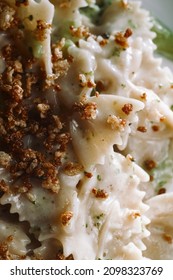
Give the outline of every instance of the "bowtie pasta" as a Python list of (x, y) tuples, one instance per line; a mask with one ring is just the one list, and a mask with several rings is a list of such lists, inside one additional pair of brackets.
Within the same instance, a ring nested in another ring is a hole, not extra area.
[(172, 193), (173, 173), (173, 145), (172, 141), (173, 131), (173, 75), (170, 69), (162, 66), (162, 60), (155, 55), (156, 46), (153, 41), (156, 35), (152, 30), (152, 22), (149, 12), (143, 9), (140, 2), (120, 0), (49, 0), (2, 0), (0, 4), (0, 259), (73, 259), (77, 260), (116, 259), (130, 260), (145, 259), (172, 259), (173, 255), (172, 239), (173, 235), (173, 197)]

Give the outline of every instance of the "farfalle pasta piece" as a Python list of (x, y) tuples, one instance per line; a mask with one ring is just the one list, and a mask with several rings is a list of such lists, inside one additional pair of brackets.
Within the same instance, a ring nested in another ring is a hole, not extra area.
[(151, 259), (158, 260), (172, 260), (173, 256), (173, 227), (172, 223), (173, 215), (173, 196), (172, 191), (171, 193), (163, 194), (154, 197), (148, 200), (147, 203), (150, 207), (147, 214), (151, 222), (148, 226), (148, 230), (150, 231), (150, 236), (145, 240), (146, 248), (147, 248), (145, 252), (144, 251), (144, 256)]
[(36, 1), (32, 0), (20, 1), (9, 0), (5, 1), (2, 1), (7, 3), (15, 9), (18, 19), (20, 19), (24, 33), (25, 41), (28, 46), (28, 48), (32, 48), (32, 53), (33, 51), (34, 56), (42, 60), (44, 64), (47, 75), (52, 75), (51, 50), (51, 30), (52, 26), (51, 26), (54, 14), (54, 6), (47, 0)]
[(161, 61), (153, 56), (156, 47), (152, 41), (155, 35), (152, 31), (152, 23), (148, 12), (144, 11), (138, 2), (117, 0), (113, 1), (57, 0), (24, 0), (5, 0), (0, 3), (0, 105), (0, 207), (8, 211), (0, 213), (0, 258), (5, 259), (74, 259), (78, 260), (97, 259), (172, 259), (173, 255), (172, 240), (173, 236), (172, 223), (173, 202), (172, 191), (172, 160), (173, 96), (172, 92), (173, 74), (167, 69), (162, 67)]
[[(78, 207), (69, 222), (63, 228), (62, 234), (58, 238), (63, 245), (65, 255), (73, 254), (74, 259), (89, 259), (104, 258), (119, 259), (124, 258), (125, 254), (127, 259), (133, 259), (137, 254), (139, 259), (142, 258), (142, 252), (145, 248), (142, 239), (150, 234), (146, 229), (146, 225), (149, 221), (146, 217), (145, 213), (148, 208), (142, 201), (145, 193), (138, 190), (138, 186), (141, 181), (146, 182), (148, 178), (147, 174), (127, 157), (126, 158), (119, 154), (115, 153), (111, 153), (105, 157), (105, 164), (96, 164), (91, 170), (87, 170), (86, 177), (82, 179), (78, 185)], [(133, 249), (130, 251), (126, 245), (132, 243), (132, 248), (135, 248), (135, 254)], [(106, 174), (107, 170), (109, 170), (109, 179)], [(87, 239), (87, 243), (82, 241)], [(75, 247), (77, 242), (78, 248)], [(131, 198), (129, 201), (129, 194)]]
[(128, 136), (131, 131), (131, 125), (138, 120), (137, 116), (137, 112), (143, 109), (143, 104), (135, 99), (131, 99), (118, 96), (108, 95), (103, 94), (97, 97), (90, 97), (86, 103), (79, 103), (75, 108), (78, 113), (76, 117), (71, 121), (71, 133), (73, 146), (77, 156), (82, 164), (87, 168), (91, 165), (98, 163), (103, 163), (105, 155), (111, 151), (114, 143), (123, 149), (126, 145), (128, 141)]
[[(55, 236), (58, 230), (57, 228), (61, 223), (60, 215), (62, 214), (65, 208), (70, 207), (74, 212), (73, 208), (78, 207), (76, 202), (77, 198), (77, 194), (76, 187), (81, 177), (80, 172), (77, 176), (72, 176), (60, 175), (61, 184), (61, 188), (58, 194), (49, 191), (39, 186), (35, 182), (32, 189), (26, 193), (5, 193), (0, 199), (0, 203), (3, 205), (7, 204), (11, 204), (10, 213), (19, 213), (19, 221), (25, 221), (29, 222), (30, 226), (30, 232), (35, 234), (36, 237), (41, 241)], [(61, 179), (61, 176), (64, 177)]]
[(26, 254), (28, 253), (27, 246), (31, 241), (24, 231), (24, 230), (20, 225), (19, 223), (12, 223), (2, 220), (0, 220), (0, 258), (1, 260), (6, 259), (19, 259), (26, 258)]
[(43, 260), (42, 259), (50, 260), (54, 259), (54, 260), (61, 256), (63, 257), (63, 247), (61, 243), (56, 239), (52, 238), (48, 239), (47, 239), (41, 242), (41, 245), (37, 248), (33, 250), (33, 259)]

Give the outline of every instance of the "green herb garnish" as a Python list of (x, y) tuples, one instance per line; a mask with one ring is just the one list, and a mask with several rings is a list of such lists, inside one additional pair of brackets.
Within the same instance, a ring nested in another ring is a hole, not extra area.
[(156, 19), (154, 19), (153, 22), (154, 24), (152, 29), (156, 34), (157, 35), (155, 39), (154, 38), (154, 42), (157, 46), (157, 52), (163, 56), (171, 60), (173, 60), (173, 31), (171, 30), (165, 25), (160, 21)]

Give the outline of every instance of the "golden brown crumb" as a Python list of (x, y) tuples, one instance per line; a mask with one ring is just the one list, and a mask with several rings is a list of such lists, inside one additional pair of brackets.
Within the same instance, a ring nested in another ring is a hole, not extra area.
[(13, 83), (12, 90), (12, 95), (13, 99), (17, 102), (21, 101), (23, 98), (23, 90), (20, 84), (20, 81), (17, 81)]
[(5, 152), (1, 151), (0, 152), (0, 167), (2, 167), (7, 168), (10, 164), (11, 160), (11, 156)]
[(37, 40), (40, 41), (44, 41), (47, 37), (47, 30), (51, 28), (51, 24), (49, 24), (45, 22), (42, 20), (37, 20), (37, 26), (34, 34)]
[(31, 96), (31, 93), (32, 87), (35, 83), (36, 85), (37, 79), (36, 75), (35, 75), (31, 73), (26, 73), (26, 88), (24, 92), (24, 96), (27, 97)]
[(104, 190), (102, 189), (98, 189), (94, 188), (93, 187), (92, 192), (95, 196), (97, 198), (99, 198), (104, 199), (108, 197), (108, 193)]
[(0, 243), (0, 260), (19, 260), (19, 259), (21, 260), (26, 258), (26, 257), (24, 254), (23, 256), (15, 255), (12, 254), (9, 249), (9, 243), (13, 241), (14, 237), (13, 235), (9, 235), (6, 239), (1, 242)]
[(22, 64), (19, 60), (15, 60), (12, 64), (13, 66), (13, 70), (18, 73), (23, 73), (23, 68)]
[(74, 176), (82, 172), (83, 170), (83, 166), (81, 164), (73, 162), (67, 162), (64, 167), (63, 170), (66, 175), (70, 176)]
[(172, 240), (173, 242), (172, 237), (172, 236), (168, 234), (164, 233), (162, 236), (162, 237), (167, 243), (172, 244)]
[(9, 187), (5, 181), (4, 180), (0, 180), (0, 191), (2, 191), (4, 193), (8, 193), (9, 191)]
[(122, 108), (122, 111), (127, 115), (129, 115), (133, 110), (133, 105), (129, 103), (125, 104)]
[(88, 178), (90, 178), (88, 179), (92, 178), (93, 174), (89, 172), (84, 171), (84, 175)]
[(0, 2), (0, 30), (6, 31), (8, 29), (12, 26), (14, 21), (15, 11), (12, 7), (9, 6), (5, 3)]
[(159, 189), (158, 194), (158, 195), (166, 193), (166, 189), (162, 187), (162, 188)]
[(73, 36), (79, 38), (87, 38), (90, 34), (89, 32), (89, 28), (85, 26), (82, 25), (78, 27), (77, 28), (73, 26), (70, 26), (70, 31), (72, 35)]
[(107, 123), (112, 126), (111, 127), (112, 130), (116, 130), (118, 129), (122, 131), (122, 129), (123, 131), (126, 125), (126, 120), (124, 119), (122, 119), (114, 115), (109, 115), (107, 119)]
[(106, 39), (101, 39), (103, 40), (99, 41), (100, 46), (102, 46), (102, 47), (106, 45), (108, 42), (108, 40)]
[(5, 242), (1, 242), (0, 245), (0, 260), (11, 260), (12, 259), (10, 254), (9, 251), (8, 247), (8, 243), (4, 241)]
[(137, 129), (137, 131), (144, 133), (147, 132), (147, 128), (144, 126), (139, 126)]
[(81, 119), (87, 119), (85, 120), (95, 119), (97, 114), (97, 104), (93, 102), (84, 103), (82, 102), (78, 102), (80, 103), (75, 103), (73, 107), (73, 109), (75, 112), (79, 112), (79, 113), (81, 117)]
[(159, 126), (155, 125), (153, 125), (152, 128), (153, 131), (155, 132), (159, 131)]
[(52, 45), (52, 57), (53, 71), (54, 75), (53, 80), (59, 78), (57, 77), (66, 75), (69, 68), (71, 62), (73, 62), (65, 58), (62, 50), (65, 45), (65, 39), (61, 39), (61, 40), (57, 42), (58, 43)]
[[(31, 66), (35, 63), (32, 58), (28, 58), (24, 61), (19, 59), (20, 55), (17, 48), (8, 44), (2, 50), (2, 55), (6, 65), (6, 69), (0, 76), (0, 84), (1, 102), (3, 102), (3, 110), (0, 111), (0, 135), (2, 139), (0, 143), (0, 151), (4, 152), (4, 147), (10, 155), (12, 164), (10, 165), (9, 170), (14, 180), (25, 177), (26, 174), (29, 178), (39, 178), (41, 186), (55, 193), (59, 191), (58, 167), (62, 165), (61, 154), (63, 157), (70, 139), (70, 135), (64, 131), (62, 132), (63, 127), (59, 115), (52, 114), (52, 104), (49, 104), (45, 97), (44, 92), (44, 82), (43, 87), (39, 77), (45, 77), (43, 72), (37, 72), (37, 74), (24, 71), (28, 65), (28, 61), (32, 61)], [(29, 137), (39, 144), (39, 148), (42, 152), (30, 148), (28, 149), (24, 147), (25, 138)], [(18, 188), (18, 192), (27, 193), (32, 186), (28, 179), (27, 185), (22, 183), (22, 179)], [(1, 163), (6, 168), (4, 154), (1, 153)], [(43, 91), (43, 96), (37, 96), (38, 89)], [(52, 151), (51, 155), (46, 154), (48, 151)], [(59, 147), (56, 150), (56, 155), (54, 147)]]
[(58, 129), (59, 130), (60, 130), (64, 127), (63, 126), (60, 120), (59, 116), (55, 115), (52, 115), (53, 118), (56, 126)]
[(147, 159), (149, 160), (145, 160), (144, 165), (146, 169), (150, 171), (151, 170), (155, 168), (156, 166), (156, 162), (151, 159)]
[(50, 106), (47, 104), (45, 104), (41, 103), (43, 104), (39, 104), (38, 103), (37, 108), (40, 113), (40, 117), (42, 118), (46, 118), (47, 116), (48, 111), (50, 110)]
[(123, 34), (119, 32), (119, 33), (116, 34), (115, 38), (115, 42), (123, 48), (125, 49), (129, 46), (127, 41), (127, 37), (126, 39)]
[(67, 211), (61, 214), (61, 222), (63, 226), (69, 225), (68, 224), (69, 222), (73, 216), (73, 213), (71, 211)]
[(124, 33), (120, 32), (118, 32), (115, 36), (115, 40), (116, 44), (117, 44), (124, 49), (125, 49), (129, 46), (128, 44), (128, 40), (127, 40), (132, 34), (132, 30), (129, 28), (127, 28)]
[(132, 34), (133, 33), (131, 29), (129, 28), (127, 28), (124, 34), (125, 39), (126, 38), (129, 38)]

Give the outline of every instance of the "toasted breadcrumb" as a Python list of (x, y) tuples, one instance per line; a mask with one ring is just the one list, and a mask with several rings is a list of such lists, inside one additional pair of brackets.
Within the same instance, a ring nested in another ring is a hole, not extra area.
[(122, 108), (122, 111), (127, 115), (129, 115), (133, 110), (133, 105), (129, 103), (125, 104)]
[(15, 10), (11, 7), (6, 4), (7, 3), (0, 2), (0, 30), (6, 31), (7, 29), (11, 28), (12, 24), (13, 26), (14, 20)]
[(93, 187), (92, 192), (95, 196), (97, 198), (99, 198), (104, 199), (108, 197), (108, 193), (104, 190), (102, 189), (98, 189), (94, 188)]
[(44, 41), (47, 37), (47, 30), (51, 29), (51, 24), (49, 24), (45, 22), (42, 20), (37, 20), (37, 26), (34, 34), (37, 40), (40, 41)]
[(0, 245), (0, 260), (11, 260), (12, 258), (11, 254), (9, 252), (8, 246), (7, 242), (3, 241), (5, 242), (1, 242)]
[(83, 170), (83, 166), (81, 164), (72, 162), (67, 162), (64, 167), (64, 169), (63, 169), (65, 174), (69, 176), (74, 176), (81, 173)]
[(61, 214), (61, 222), (63, 226), (69, 225), (68, 224), (73, 216), (73, 213), (71, 211), (67, 211)]
[(0, 180), (0, 191), (4, 193), (9, 193), (10, 188), (9, 187), (7, 183), (3, 180)]
[(123, 131), (126, 125), (126, 120), (124, 119), (122, 119), (114, 115), (109, 115), (107, 119), (107, 124), (109, 124), (110, 125), (112, 130), (118, 130)]
[(156, 162), (154, 160), (150, 159), (146, 160), (145, 159), (144, 165), (146, 169), (150, 171), (151, 170), (155, 168), (156, 166)]
[(173, 240), (171, 235), (164, 233), (162, 236), (162, 237), (167, 243), (172, 244)]
[(82, 102), (78, 102), (80, 103), (75, 103), (73, 107), (73, 109), (75, 112), (79, 112), (79, 113), (81, 117), (81, 119), (89, 120), (91, 119), (95, 119), (97, 115), (97, 104), (93, 102), (84, 103)]
[(70, 31), (73, 37), (74, 36), (78, 38), (86, 38), (90, 36), (88, 35), (91, 35), (89, 31), (89, 28), (85, 26), (82, 25), (78, 27), (77, 28), (73, 26), (70, 26)]
[(129, 28), (127, 28), (124, 33), (120, 32), (118, 32), (115, 36), (115, 40), (116, 44), (120, 46), (120, 47), (124, 49), (128, 48), (129, 44), (128, 43), (128, 39), (132, 34), (132, 30)]
[(0, 167), (2, 167), (7, 168), (10, 164), (11, 160), (11, 156), (8, 154), (2, 151), (0, 151)]
[[(36, 73), (26, 70), (28, 66), (31, 70), (35, 65), (35, 61), (31, 56), (26, 58), (21, 58), (18, 48), (8, 44), (2, 48), (2, 56), (6, 64), (6, 68), (0, 76), (0, 89), (3, 108), (0, 113), (0, 137), (2, 137), (0, 144), (0, 163), (2, 167), (7, 168), (11, 175), (11, 182), (20, 178), (28, 178), (25, 184), (19, 179), (18, 192), (23, 193), (27, 193), (32, 186), (30, 178), (35, 178), (39, 179), (42, 187), (49, 190), (54, 193), (58, 193), (60, 186), (58, 175), (58, 169), (62, 164), (62, 157), (63, 157), (70, 139), (70, 135), (66, 132), (59, 115), (54, 112), (53, 108), (54, 104), (49, 103), (45, 98), (44, 93), (47, 89), (44, 83), (40, 83), (42, 77), (46, 77), (42, 71)], [(25, 139), (27, 138), (39, 142), (39, 150), (25, 147)], [(45, 26), (43, 22), (37, 22), (37, 29), (42, 32), (50, 26)], [(4, 192), (8, 190), (7, 186), (1, 181), (1, 188)], [(37, 94), (38, 89), (43, 91), (43, 97)], [(48, 155), (48, 151), (53, 152)]]
[(137, 131), (144, 133), (147, 132), (147, 128), (144, 126), (138, 126)]

